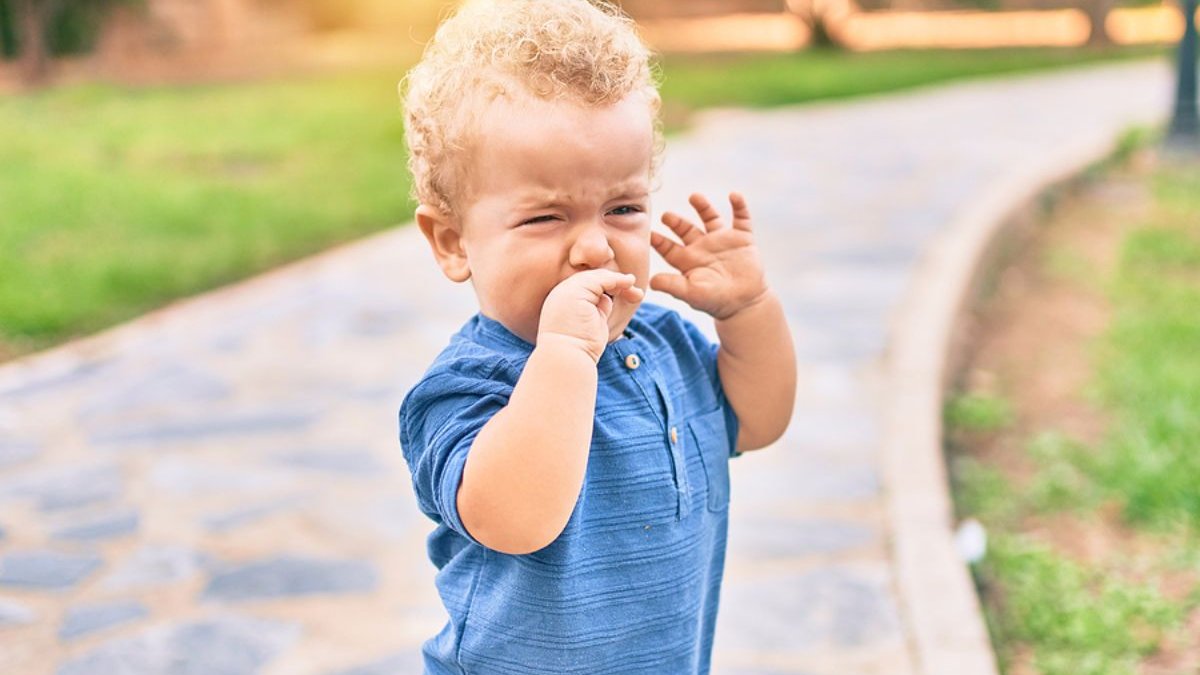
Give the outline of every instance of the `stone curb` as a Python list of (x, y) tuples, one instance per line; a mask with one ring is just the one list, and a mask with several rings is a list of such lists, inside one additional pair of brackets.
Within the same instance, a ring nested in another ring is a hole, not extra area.
[(331, 247), (245, 278), (218, 286), (172, 302), (97, 333), (71, 340), (0, 364), (0, 397), (34, 378), (45, 379), (71, 373), (88, 364), (100, 361), (133, 345), (146, 342), (148, 335), (162, 335), (186, 341), (189, 327), (197, 321), (209, 320), (216, 321), (228, 312), (229, 307), (251, 304), (277, 287), (290, 284), (300, 270), (315, 272), (336, 266), (347, 255), (368, 256), (374, 248), (387, 248), (383, 244), (403, 235), (409, 228), (402, 223), (370, 235)]
[(927, 249), (894, 316), (885, 366), (882, 467), (900, 611), (909, 630), (910, 649), (921, 675), (997, 675), (996, 660), (971, 574), (954, 545), (954, 516), (943, 452), (942, 403), (950, 371), (955, 330), (996, 242), (1022, 222), (1018, 215), (1028, 211), (1041, 196), (1114, 152), (1115, 139), (1093, 140), (1068, 149), (1039, 167), (998, 181), (969, 209), (961, 213)]

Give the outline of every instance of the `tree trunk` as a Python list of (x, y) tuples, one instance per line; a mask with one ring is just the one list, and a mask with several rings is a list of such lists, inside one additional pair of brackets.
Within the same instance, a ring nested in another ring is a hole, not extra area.
[(810, 47), (818, 49), (837, 49), (843, 46), (838, 37), (831, 30), (831, 25), (834, 13), (831, 9), (828, 0), (787, 0), (786, 5), (787, 11), (801, 19), (810, 31), (811, 36)]
[(1087, 44), (1091, 46), (1111, 46), (1113, 42), (1107, 30), (1105, 23), (1106, 18), (1114, 3), (1110, 0), (1085, 0), (1083, 8), (1087, 15), (1091, 24), (1091, 29)]
[(20, 53), (21, 75), (23, 82), (29, 86), (37, 86), (47, 83), (50, 73), (50, 66), (46, 33), (44, 7), (39, 0), (15, 0), (12, 6), (15, 14)]

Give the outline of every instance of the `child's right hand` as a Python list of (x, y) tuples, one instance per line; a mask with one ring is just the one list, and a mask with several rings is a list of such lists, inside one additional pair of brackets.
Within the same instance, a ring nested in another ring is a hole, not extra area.
[(610, 338), (609, 318), (613, 310), (615, 298), (638, 304), (644, 298), (644, 291), (635, 285), (636, 277), (632, 274), (625, 274), (605, 269), (594, 269), (576, 273), (565, 279), (552, 289), (543, 304), (538, 327), (538, 344), (562, 337), (577, 344), (589, 354), (594, 362), (598, 362)]

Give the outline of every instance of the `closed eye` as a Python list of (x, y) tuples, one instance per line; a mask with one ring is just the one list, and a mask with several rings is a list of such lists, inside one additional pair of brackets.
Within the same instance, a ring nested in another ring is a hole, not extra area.
[(522, 225), (530, 224), (534, 224), (552, 221), (558, 219), (554, 216), (550, 215), (545, 215), (539, 216), (521, 222)]

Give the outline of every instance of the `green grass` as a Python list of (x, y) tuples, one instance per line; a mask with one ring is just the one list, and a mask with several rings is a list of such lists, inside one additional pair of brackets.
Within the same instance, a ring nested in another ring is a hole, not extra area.
[(1084, 465), (1105, 493), (1121, 500), (1128, 521), (1167, 530), (1181, 523), (1200, 533), (1200, 452), (1196, 451), (1200, 430), (1200, 165), (1161, 171), (1153, 178), (1157, 207), (1154, 219), (1129, 235), (1123, 244), (1118, 271), (1110, 287), (1116, 314), (1102, 351), (1099, 372), (1101, 395), (1114, 414), (1115, 430), (1094, 458)]
[(944, 419), (949, 428), (971, 431), (990, 431), (1004, 428), (1012, 423), (1012, 413), (1009, 403), (1003, 398), (994, 395), (974, 394), (964, 394), (952, 398), (944, 407)]
[(407, 220), (410, 214), (402, 129), (393, 75), (364, 75), (283, 82), (131, 90), (101, 85), (70, 87), (27, 96), (0, 99), (0, 200), (4, 213), (0, 236), (0, 340), (17, 349), (38, 347), (124, 320), (170, 300), (243, 277), (343, 241)]
[[(1038, 431), (1024, 441), (1027, 469), (1019, 480), (997, 467), (960, 451), (950, 460), (958, 513), (980, 519), (991, 534), (988, 555), (974, 571), (984, 592), (986, 612), (996, 648), (1005, 669), (1024, 652), (1036, 671), (1047, 675), (1134, 674), (1167, 635), (1194, 647), (1197, 636), (1187, 634), (1183, 619), (1200, 606), (1200, 460), (1196, 438), (1200, 438), (1200, 165), (1165, 165), (1144, 179), (1153, 186), (1154, 202), (1146, 222), (1136, 223), (1124, 237), (1116, 270), (1094, 274), (1111, 299), (1113, 318), (1093, 356), (1094, 391), (1109, 422), (1104, 440), (1090, 445), (1053, 430)], [(1065, 512), (1084, 528), (1099, 518), (1156, 547), (1159, 556), (1150, 563), (1116, 547), (1104, 560), (1082, 564), (1050, 543), (1037, 543), (1040, 519)], [(947, 404), (947, 426), (960, 447), (998, 428), (1000, 418), (993, 398), (961, 395)], [(1167, 599), (1157, 590), (1167, 575), (1192, 578), (1191, 591)], [(1082, 287), (1095, 288), (1092, 278), (1073, 280)], [(1062, 264), (1050, 258), (1046, 263), (1051, 270)]]
[(719, 106), (765, 107), (888, 92), (958, 79), (1016, 73), (1167, 54), (1162, 47), (1127, 47), (1106, 50), (1054, 49), (916, 50), (852, 53), (835, 51), (811, 50), (788, 54), (771, 54), (747, 56), (712, 55), (697, 57), (667, 57), (663, 64), (662, 91), (669, 104), (692, 109)]
[(981, 574), (1000, 580), (1002, 588), (996, 601), (1003, 611), (994, 613), (990, 628), (1002, 641), (1036, 645), (1033, 664), (1042, 675), (1135, 675), (1139, 659), (1154, 652), (1163, 637), (1180, 623), (1185, 608), (1168, 600), (1150, 585), (1129, 582), (1100, 570), (1071, 562), (1047, 547), (1022, 536), (998, 536), (991, 539)]
[[(77, 86), (0, 99), (0, 359), (40, 348), (123, 321), (178, 298), (228, 283), (342, 242), (407, 221), (412, 217), (396, 82), (404, 68), (394, 71), (260, 83), (133, 89), (102, 85)], [(721, 105), (773, 105), (880, 92), (959, 77), (1013, 72), (1158, 53), (1144, 49), (1099, 52), (1045, 49), (962, 52), (911, 51), (869, 54), (806, 52), (792, 55), (668, 58), (662, 66), (670, 127), (679, 129), (692, 109)]]

